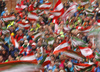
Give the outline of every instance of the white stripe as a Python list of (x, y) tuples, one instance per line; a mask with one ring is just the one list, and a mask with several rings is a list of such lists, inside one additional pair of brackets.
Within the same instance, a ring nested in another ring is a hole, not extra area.
[(15, 40), (14, 39), (15, 43), (15, 48), (18, 48), (19, 46), (18, 42)]
[(50, 4), (51, 5), (43, 4), (39, 6), (39, 8), (43, 8), (50, 7), (52, 5)]
[(80, 60), (81, 60), (83, 59), (79, 56), (75, 54), (66, 52), (62, 52), (65, 54), (70, 57)]
[(91, 31), (92, 28), (90, 28), (90, 29), (82, 31), (82, 32), (86, 32)]
[(16, 4), (16, 8), (19, 8), (18, 4), (17, 6)]
[(21, 60), (35, 60), (36, 59), (36, 55), (32, 55), (30, 56), (24, 56), (19, 59)]
[(54, 18), (54, 15), (50, 15), (49, 18)]
[(27, 7), (27, 5), (21, 5), (22, 10), (23, 9)]
[(82, 66), (74, 65), (76, 70), (78, 70), (86, 68), (87, 67)]
[(35, 35), (33, 39), (34, 40), (39, 36), (43, 34), (41, 33), (39, 33)]
[(55, 16), (60, 16), (61, 14), (61, 12), (53, 12), (52, 14)]
[(84, 49), (80, 49), (82, 54), (82, 55), (87, 56), (91, 55), (93, 52), (90, 48), (86, 48)]
[(44, 11), (41, 12), (41, 13), (38, 14), (40, 15), (44, 14)]
[(47, 61), (50, 61), (52, 59), (50, 57), (46, 57), (45, 61), (43, 62)]
[(1, 71), (2, 72), (32, 72), (39, 71), (39, 68), (38, 70), (39, 67), (38, 68), (35, 64), (35, 66), (31, 64), (20, 64), (16, 65), (11, 68)]
[(19, 24), (19, 26), (24, 27), (29, 27), (30, 25), (31, 24), (22, 25), (24, 24)]
[(66, 43), (60, 45), (55, 48), (54, 51), (56, 51), (68, 46), (69, 45), (66, 41)]
[(96, 24), (100, 26), (100, 23), (98, 23)]
[(30, 19), (34, 19), (38, 20), (39, 18), (39, 17), (33, 14), (28, 14), (28, 16)]
[(10, 16), (12, 17), (3, 18), (4, 21), (15, 20), (15, 16)]
[(54, 12), (56, 10), (61, 11), (59, 10), (63, 9), (63, 4), (61, 3), (55, 8)]

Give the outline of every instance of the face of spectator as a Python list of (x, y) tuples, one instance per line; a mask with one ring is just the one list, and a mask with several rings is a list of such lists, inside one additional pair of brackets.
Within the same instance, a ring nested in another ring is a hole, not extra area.
[(37, 53), (37, 58), (38, 58), (42, 55), (40, 53)]
[(3, 49), (2, 54), (6, 54), (6, 50), (4, 50)]
[(3, 60), (3, 56), (0, 55), (0, 62), (4, 61)]
[(51, 57), (51, 61), (54, 61), (55, 59), (52, 55)]
[(100, 67), (100, 62), (98, 62), (98, 67)]
[(40, 53), (41, 51), (41, 49), (39, 47), (37, 50), (37, 53)]
[(51, 50), (50, 46), (47, 46), (47, 50), (50, 51)]
[(55, 69), (54, 72), (59, 72), (59, 70), (57, 69)]
[(68, 68), (71, 68), (72, 66), (73, 65), (68, 65)]
[(23, 33), (22, 30), (19, 30), (19, 34), (22, 34)]
[(40, 40), (38, 43), (38, 46), (41, 46), (42, 44)]

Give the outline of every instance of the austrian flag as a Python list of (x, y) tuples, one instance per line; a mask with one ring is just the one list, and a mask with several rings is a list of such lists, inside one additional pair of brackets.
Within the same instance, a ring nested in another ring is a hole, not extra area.
[(39, 6), (40, 11), (42, 9), (50, 9), (51, 5), (51, 3), (45, 3)]
[(54, 50), (53, 53), (55, 54), (61, 52), (63, 52), (68, 49), (69, 43), (65, 40), (59, 44)]

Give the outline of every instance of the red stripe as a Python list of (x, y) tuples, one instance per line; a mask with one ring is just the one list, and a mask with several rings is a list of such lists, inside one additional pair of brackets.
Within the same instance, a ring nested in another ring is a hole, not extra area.
[(61, 0), (58, 0), (53, 10), (53, 12), (60, 3), (61, 5)]
[(53, 54), (55, 54), (66, 51), (68, 50), (68, 47), (65, 47), (59, 50), (54, 51)]
[(15, 46), (15, 40), (13, 36), (11, 36), (11, 41), (14, 46)]

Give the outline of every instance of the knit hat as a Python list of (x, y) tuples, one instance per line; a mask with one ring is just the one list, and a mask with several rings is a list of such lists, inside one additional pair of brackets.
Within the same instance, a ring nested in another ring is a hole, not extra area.
[(26, 42), (28, 43), (28, 40), (23, 41)]
[(32, 43), (32, 46), (36, 46), (36, 43)]
[(71, 63), (69, 60), (68, 65), (72, 65), (72, 61)]
[(62, 67), (64, 68), (64, 64), (63, 66), (62, 62), (59, 66), (59, 68)]

